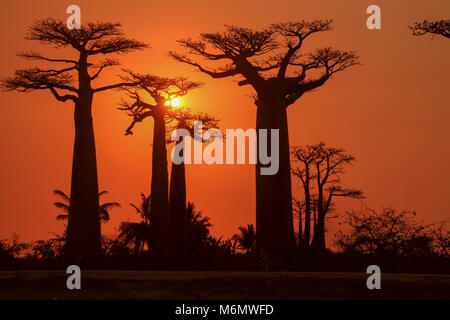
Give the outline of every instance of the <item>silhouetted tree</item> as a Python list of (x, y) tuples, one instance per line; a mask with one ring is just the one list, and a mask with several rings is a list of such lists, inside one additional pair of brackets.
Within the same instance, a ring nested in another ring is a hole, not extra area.
[[(316, 20), (311, 22), (303, 21), (279, 23), (259, 31), (227, 25), (225, 32), (211, 33), (202, 33), (199, 40), (185, 39), (178, 42), (187, 50), (187, 54), (170, 52), (171, 56), (178, 61), (189, 64), (213, 78), (224, 78), (238, 75), (244, 78), (238, 82), (239, 86), (250, 85), (256, 92), (255, 103), (257, 107), (256, 127), (259, 141), (259, 129), (279, 129), (279, 171), (274, 175), (263, 175), (260, 170), (263, 166), (258, 158), (256, 168), (256, 228), (258, 229), (257, 246), (266, 250), (272, 258), (273, 265), (286, 265), (287, 259), (295, 249), (295, 242), (292, 215), (291, 185), (289, 155), (289, 144), (286, 108), (295, 102), (304, 94), (321, 86), (336, 73), (358, 63), (358, 57), (354, 52), (335, 50), (329, 47), (315, 50), (311, 53), (301, 53), (304, 42), (307, 38), (316, 33), (331, 30), (331, 20)], [(227, 61), (216, 69), (211, 69), (192, 59), (194, 55), (214, 62)], [(316, 74), (323, 70), (319, 77), (313, 78), (312, 74)]]
[(381, 257), (389, 255), (403, 255), (405, 256), (429, 254), (432, 252), (433, 239), (427, 231), (427, 227), (417, 221), (415, 212), (407, 211), (400, 211), (389, 208), (385, 208), (380, 212), (367, 208), (363, 208), (359, 210), (348, 212), (344, 223), (350, 227), (350, 231), (346, 234), (341, 231), (336, 234), (336, 243), (338, 247), (348, 252), (358, 252), (365, 255)]
[(429, 232), (430, 236), (433, 240), (433, 245), (435, 253), (439, 256), (450, 258), (450, 231), (447, 225), (447, 221), (442, 221), (431, 226)]
[[(173, 262), (180, 262), (175, 264), (179, 266), (184, 259), (185, 251), (187, 219), (186, 212), (186, 188), (185, 159), (179, 165), (172, 160), (171, 169), (170, 185), (169, 196), (169, 251), (173, 257)], [(174, 130), (185, 130), (185, 134), (195, 139), (201, 139), (203, 142), (203, 132), (210, 129), (217, 129), (218, 120), (205, 113), (195, 113), (187, 108), (171, 110), (167, 116), (176, 122), (168, 128), (169, 133)], [(195, 121), (200, 121), (202, 125), (202, 132), (196, 132)], [(185, 138), (183, 138), (178, 142), (176, 142), (177, 146), (184, 150)], [(185, 155), (180, 150), (180, 157), (184, 158)], [(167, 140), (172, 143), (172, 138)]]
[(312, 165), (316, 158), (317, 157), (316, 146), (312, 145), (307, 145), (304, 147), (292, 147), (292, 153), (294, 160), (301, 163), (301, 165), (292, 169), (292, 173), (301, 181), (304, 192), (304, 204), (305, 226), (301, 243), (298, 248), (299, 253), (309, 250), (311, 235), (311, 205), (312, 201), (311, 194), (311, 181), (315, 178)]
[(240, 234), (235, 234), (232, 239), (238, 242), (238, 248), (245, 251), (247, 255), (255, 253), (256, 237), (256, 233), (253, 224), (248, 224), (246, 228), (242, 226), (238, 228), (240, 232)]
[[(61, 190), (53, 190), (54, 194), (60, 197), (63, 202), (57, 201), (53, 203), (56, 207), (63, 210), (67, 214), (61, 214), (56, 217), (57, 220), (66, 221), (69, 219), (70, 213), (70, 197)], [(115, 207), (122, 207), (118, 202), (108, 202), (100, 205), (99, 208), (99, 218), (102, 223), (110, 221), (109, 210)], [(99, 193), (99, 197), (108, 193), (108, 191), (104, 190)]]
[(16, 233), (13, 233), (10, 238), (4, 239), (0, 239), (0, 268), (5, 269), (18, 268), (18, 262), (20, 257), (26, 249), (30, 246), (26, 243), (20, 242), (19, 237)]
[(123, 78), (126, 81), (134, 82), (139, 84), (138, 88), (131, 89), (127, 89), (131, 102), (123, 102), (119, 109), (126, 111), (129, 116), (134, 119), (126, 131), (126, 134), (133, 134), (132, 129), (137, 122), (141, 122), (148, 117), (152, 117), (154, 121), (153, 138), (152, 163), (151, 193), (152, 195), (150, 214), (151, 213), (150, 251), (154, 258), (155, 263), (160, 264), (167, 250), (168, 206), (168, 181), (167, 160), (166, 137), (166, 120), (170, 105), (170, 101), (174, 98), (186, 95), (189, 90), (197, 88), (202, 84), (189, 81), (184, 78), (163, 78), (158, 76), (137, 74), (131, 71), (127, 71), (128, 76)]
[(189, 201), (186, 208), (187, 222), (187, 243), (188, 253), (190, 256), (190, 260), (194, 259), (194, 255), (198, 255), (200, 250), (208, 239), (210, 235), (210, 231), (209, 228), (211, 227), (210, 218), (202, 216), (202, 212), (195, 209), (195, 204)]
[(446, 20), (432, 21), (425, 20), (421, 22), (417, 22), (412, 26), (408, 26), (412, 31), (413, 35), (418, 36), (429, 34), (436, 35), (440, 35), (447, 38), (450, 38), (450, 20)]
[[(294, 147), (292, 152), (294, 161), (299, 162), (300, 166), (292, 170), (292, 173), (302, 181), (303, 186), (305, 193), (305, 199), (309, 196), (309, 204), (314, 199), (314, 207), (317, 208), (317, 221), (315, 221), (314, 235), (311, 246), (315, 251), (319, 252), (325, 250), (325, 218), (330, 209), (331, 204), (334, 197), (347, 197), (360, 199), (364, 197), (361, 190), (349, 188), (345, 188), (340, 185), (341, 179), (345, 166), (349, 165), (356, 159), (352, 156), (347, 154), (345, 150), (340, 148), (328, 147), (323, 142), (315, 145), (308, 145), (305, 147)], [(305, 182), (315, 180), (315, 185), (317, 192), (317, 199), (310, 198), (311, 190), (311, 185)], [(306, 238), (304, 238), (303, 247), (307, 248)], [(305, 221), (305, 230), (307, 225)], [(307, 207), (305, 200), (305, 208)]]
[[(305, 213), (306, 202), (295, 198), (293, 198), (293, 204), (294, 204), (293, 208), (294, 218), (298, 218), (298, 239), (297, 246), (299, 254), (302, 248), (303, 236), (303, 220), (302, 215), (306, 214)], [(306, 221), (305, 223), (305, 230), (306, 228)], [(308, 243), (309, 245), (309, 240)]]
[(58, 101), (64, 102), (69, 101), (74, 103), (75, 138), (74, 145), (70, 203), (71, 213), (68, 224), (66, 255), (68, 263), (80, 260), (95, 267), (101, 250), (101, 233), (98, 212), (99, 203), (98, 194), (98, 184), (95, 142), (92, 118), (92, 102), (95, 94), (107, 90), (132, 85), (124, 82), (93, 88), (91, 82), (99, 77), (102, 71), (106, 68), (118, 65), (118, 60), (108, 58), (96, 63), (89, 62), (90, 57), (103, 56), (116, 53), (123, 54), (131, 51), (144, 49), (148, 46), (141, 42), (124, 37), (119, 23), (85, 23), (78, 29), (69, 30), (64, 21), (49, 18), (35, 22), (29, 29), (26, 39), (33, 40), (59, 48), (72, 48), (78, 56), (74, 58), (51, 58), (36, 52), (24, 52), (17, 54), (26, 59), (66, 66), (44, 69), (35, 67), (17, 70), (14, 77), (2, 79), (2, 87), (8, 90), (16, 90), (22, 92), (26, 92), (34, 90), (49, 90)]
[(134, 208), (141, 218), (141, 222), (121, 222), (119, 229), (119, 239), (123, 240), (126, 245), (133, 244), (135, 253), (138, 254), (142, 253), (147, 245), (147, 248), (150, 248), (150, 225), (151, 195), (146, 197), (144, 193), (141, 193), (141, 203), (137, 206), (131, 203), (130, 205)]

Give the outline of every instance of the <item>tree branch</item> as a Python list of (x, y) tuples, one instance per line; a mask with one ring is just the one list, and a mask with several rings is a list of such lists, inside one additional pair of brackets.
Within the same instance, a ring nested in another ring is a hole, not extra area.
[(59, 95), (57, 91), (52, 87), (49, 87), (52, 93), (58, 101), (65, 102), (68, 100), (73, 100), (71, 101), (76, 102), (78, 98), (76, 96), (72, 95), (62, 95), (64, 96)]

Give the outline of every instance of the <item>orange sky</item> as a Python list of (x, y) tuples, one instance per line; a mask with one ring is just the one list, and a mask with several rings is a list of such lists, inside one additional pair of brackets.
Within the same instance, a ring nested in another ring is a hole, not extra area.
[[(99, 21), (121, 22), (127, 35), (149, 43), (152, 49), (120, 57), (123, 65), (134, 70), (166, 76), (184, 75), (205, 82), (204, 88), (195, 90), (182, 100), (184, 104), (209, 113), (221, 119), (221, 128), (254, 128), (256, 115), (249, 87), (237, 87), (235, 79), (213, 80), (187, 66), (175, 62), (166, 56), (167, 51), (178, 48), (174, 40), (185, 37), (195, 37), (201, 32), (220, 31), (223, 23), (259, 28), (274, 22), (304, 19), (334, 18), (335, 31), (319, 34), (307, 42), (306, 48), (331, 45), (337, 48), (357, 50), (364, 65), (338, 74), (323, 87), (306, 95), (289, 108), (289, 127), (291, 144), (315, 143), (324, 140), (330, 145), (344, 147), (359, 160), (348, 172), (344, 180), (345, 185), (362, 188), (367, 196), (363, 203), (372, 207), (390, 206), (414, 210), (428, 222), (449, 218), (450, 204), (447, 199), (450, 188), (450, 75), (450, 41), (444, 38), (412, 37), (407, 27), (418, 19), (450, 19), (450, 2), (446, 0), (424, 1), (303, 0), (181, 1), (160, 2), (145, 0), (115, 1), (28, 1), (2, 0), (0, 6), (0, 27), (3, 44), (0, 54), (0, 76), (11, 75), (15, 69), (32, 64), (13, 55), (21, 50), (34, 50), (53, 56), (62, 56), (62, 52), (22, 39), (32, 20), (48, 17), (66, 19), (66, 6), (77, 3), (81, 8), (82, 21)], [(16, 232), (25, 241), (48, 238), (51, 232), (61, 232), (64, 226), (55, 220), (58, 211), (52, 204), (55, 199), (51, 190), (58, 188), (69, 193), (73, 140), (73, 104), (56, 102), (49, 92), (42, 91), (26, 94), (0, 92), (1, 117), (0, 122), (0, 237)], [(116, 108), (122, 94), (116, 90), (94, 96), (94, 119), (100, 187), (111, 192), (103, 200), (119, 201), (124, 207), (111, 211), (111, 221), (102, 227), (105, 234), (112, 234), (121, 221), (138, 219), (128, 202), (138, 202), (140, 192), (150, 192), (152, 120), (137, 125), (133, 136), (123, 136), (130, 119)], [(255, 207), (254, 168), (249, 165), (187, 166), (188, 198), (212, 220), (214, 234), (233, 235), (239, 226), (254, 222)], [(369, 4), (378, 4), (382, 11), (382, 30), (371, 31), (365, 27), (366, 9)], [(357, 199), (339, 202), (338, 212), (361, 206)], [(97, 84), (114, 82), (118, 73), (118, 69), (109, 73)], [(294, 181), (296, 195), (300, 193), (299, 185)]]

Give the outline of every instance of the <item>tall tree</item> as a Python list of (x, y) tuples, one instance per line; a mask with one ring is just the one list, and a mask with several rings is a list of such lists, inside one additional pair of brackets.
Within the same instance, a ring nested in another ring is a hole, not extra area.
[[(179, 163), (175, 163), (172, 158), (169, 194), (169, 252), (173, 259), (171, 259), (175, 267), (181, 267), (186, 253), (186, 238), (187, 226), (186, 203), (186, 170), (183, 149), (184, 151), (185, 137), (175, 144), (180, 148), (180, 156), (184, 159)], [(217, 129), (218, 120), (211, 116), (203, 112), (195, 113), (188, 108), (171, 110), (168, 114), (169, 122), (174, 119), (175, 123), (167, 127), (169, 135), (174, 130), (185, 130), (186, 134), (195, 139), (199, 136), (202, 142), (208, 142), (203, 140), (203, 132), (212, 129)], [(195, 122), (200, 121), (202, 132), (196, 132)], [(167, 141), (172, 142), (171, 137)]]
[(359, 199), (363, 198), (363, 194), (361, 190), (350, 188), (341, 187), (341, 177), (344, 172), (344, 168), (354, 162), (356, 158), (346, 153), (345, 149), (326, 146), (322, 141), (321, 143), (304, 147), (297, 147), (293, 148), (293, 155), (294, 161), (300, 162), (300, 166), (292, 170), (293, 174), (302, 181), (305, 192), (305, 199), (307, 194), (312, 195), (312, 184), (306, 184), (306, 168), (310, 166), (309, 180), (315, 181), (315, 187), (317, 194), (316, 198), (310, 196), (309, 202), (314, 204), (314, 236), (310, 246), (316, 252), (321, 252), (326, 249), (325, 236), (325, 220), (326, 216), (330, 211), (333, 198), (338, 197), (346, 197)]
[[(239, 75), (243, 78), (237, 83), (241, 86), (250, 85), (256, 92), (255, 103), (257, 107), (256, 127), (259, 141), (259, 129), (279, 129), (279, 171), (274, 175), (263, 175), (260, 170), (264, 165), (258, 160), (256, 166), (256, 211), (257, 245), (259, 249), (263, 249), (270, 255), (274, 266), (284, 267), (295, 248), (295, 241), (292, 216), (292, 204), (287, 116), (287, 107), (295, 102), (306, 93), (321, 86), (336, 73), (358, 63), (358, 57), (354, 52), (335, 50), (329, 47), (318, 49), (310, 53), (302, 53), (302, 48), (305, 40), (314, 34), (332, 29), (330, 20), (316, 20), (311, 22), (303, 21), (274, 24), (262, 30), (258, 30), (226, 25), (225, 32), (209, 33), (202, 33), (199, 40), (186, 39), (178, 41), (187, 51), (187, 53), (170, 52), (171, 57), (179, 61), (194, 66), (200, 71), (214, 78), (225, 78)], [(214, 62), (227, 61), (216, 69), (211, 69), (192, 59), (194, 55)], [(316, 79), (310, 73), (316, 74), (322, 72)], [(268, 143), (270, 149), (270, 138)]]
[(152, 222), (150, 226), (150, 251), (153, 257), (155, 264), (161, 266), (167, 252), (168, 204), (168, 180), (167, 159), (166, 136), (166, 120), (170, 121), (167, 116), (169, 110), (171, 106), (170, 102), (174, 99), (185, 95), (192, 89), (198, 88), (201, 84), (196, 82), (189, 81), (184, 78), (165, 78), (152, 75), (137, 74), (131, 71), (127, 71), (127, 76), (123, 79), (130, 82), (139, 83), (138, 87), (131, 89), (126, 89), (129, 94), (130, 101), (125, 101), (120, 108), (133, 118), (132, 122), (126, 131), (127, 135), (133, 133), (132, 129), (136, 123), (140, 122), (149, 117), (154, 119), (153, 133), (152, 164), (150, 218)]
[(308, 145), (304, 146), (292, 147), (292, 153), (294, 161), (302, 163), (301, 165), (293, 168), (291, 173), (294, 175), (301, 181), (304, 192), (304, 199), (303, 204), (304, 206), (305, 224), (302, 241), (298, 248), (299, 253), (305, 252), (309, 250), (311, 237), (311, 205), (312, 201), (311, 192), (311, 182), (314, 178), (314, 173), (312, 165), (317, 156), (316, 150), (316, 146), (312, 145)]
[[(306, 202), (295, 198), (293, 198), (293, 202), (294, 204), (293, 208), (294, 218), (298, 218), (298, 240), (297, 244), (298, 252), (299, 254), (303, 246), (303, 220), (302, 215), (304, 215)], [(305, 226), (306, 228), (306, 223)]]
[[(57, 220), (66, 221), (69, 219), (70, 213), (70, 198), (67, 194), (60, 190), (54, 190), (53, 193), (58, 196), (63, 200), (59, 201), (55, 201), (53, 204), (58, 208), (63, 210), (66, 214), (61, 214), (56, 217)], [(99, 216), (100, 222), (107, 222), (110, 220), (109, 211), (110, 210), (115, 207), (122, 207), (118, 202), (107, 202), (99, 205)], [(104, 190), (99, 193), (99, 197), (108, 193), (108, 191)]]
[(106, 23), (100, 22), (83, 24), (80, 29), (69, 30), (63, 21), (49, 18), (35, 22), (29, 29), (26, 39), (39, 41), (45, 45), (50, 45), (59, 48), (72, 48), (77, 56), (73, 58), (51, 58), (36, 52), (24, 52), (17, 54), (26, 59), (59, 65), (60, 67), (45, 69), (35, 67), (17, 70), (15, 76), (2, 79), (2, 86), (7, 90), (13, 90), (24, 92), (35, 90), (49, 90), (58, 101), (62, 102), (71, 101), (74, 105), (75, 138), (74, 143), (70, 201), (71, 214), (69, 218), (67, 236), (66, 259), (68, 263), (76, 261), (85, 265), (96, 266), (101, 248), (101, 234), (98, 210), (99, 205), (97, 167), (95, 144), (92, 116), (92, 106), (93, 98), (96, 93), (133, 84), (121, 82), (96, 88), (92, 87), (92, 81), (98, 78), (104, 69), (120, 64), (116, 59), (107, 58), (95, 63), (89, 62), (90, 58), (114, 54), (123, 54), (131, 51), (144, 49), (148, 46), (142, 42), (124, 37), (119, 23)]
[(427, 35), (425, 34), (439, 35), (450, 39), (450, 20), (443, 20), (433, 21), (425, 20), (421, 22), (417, 22), (412, 26), (408, 26), (412, 31), (413, 35), (418, 36)]

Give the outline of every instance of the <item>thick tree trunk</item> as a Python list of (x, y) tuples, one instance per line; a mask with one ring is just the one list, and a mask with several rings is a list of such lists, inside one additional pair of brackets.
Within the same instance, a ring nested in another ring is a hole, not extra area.
[(95, 142), (92, 117), (91, 112), (93, 94), (80, 94), (78, 101), (75, 106), (74, 116), (75, 124), (75, 134), (70, 199), (70, 212), (67, 231), (66, 256), (66, 263), (80, 264), (89, 267), (96, 267), (99, 262), (99, 257), (101, 249), (101, 231), (98, 207), (99, 209), (98, 183)]
[[(290, 167), (290, 156), (288, 130), (286, 108), (283, 96), (275, 92), (264, 91), (258, 93), (257, 110), (257, 121), (256, 125), (258, 134), (258, 144), (260, 140), (258, 129), (279, 129), (279, 169), (277, 173), (273, 175), (262, 175), (260, 170), (262, 166), (258, 158), (256, 169), (256, 232), (257, 246), (258, 250), (263, 250), (268, 253), (270, 269), (285, 269), (291, 262), (295, 249), (295, 239), (293, 225), (291, 184)], [(271, 131), (268, 130), (267, 135), (269, 144), (267, 150), (271, 151), (270, 142)]]
[(168, 179), (167, 162), (166, 139), (166, 132), (164, 115), (164, 110), (155, 110), (153, 115), (154, 121), (154, 132), (152, 158), (151, 198), (150, 235), (150, 252), (157, 267), (162, 267), (167, 248), (168, 208)]
[[(184, 268), (186, 233), (186, 225), (187, 221), (186, 212), (186, 189), (185, 166), (184, 161), (180, 164), (176, 164), (172, 162), (171, 170), (170, 187), (169, 216), (169, 248), (171, 259), (172, 268)], [(182, 141), (178, 143), (184, 143), (184, 139)]]
[(79, 90), (74, 112), (75, 133), (70, 200), (70, 211), (67, 231), (66, 256), (66, 263), (75, 264), (87, 267), (98, 267), (101, 251), (101, 228), (99, 214), (98, 175), (97, 170), (95, 140), (93, 127), (92, 110), (93, 94), (90, 82), (91, 80), (88, 71), (87, 54), (80, 54), (78, 66), (78, 76)]

